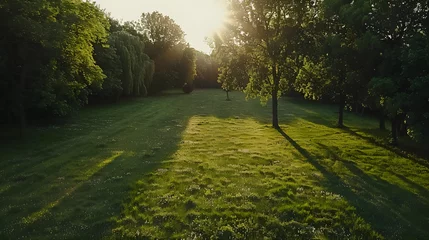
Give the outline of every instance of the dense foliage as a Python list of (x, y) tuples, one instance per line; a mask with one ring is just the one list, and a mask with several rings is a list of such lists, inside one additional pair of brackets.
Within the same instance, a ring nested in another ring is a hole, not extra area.
[(187, 48), (183, 51), (183, 55), (180, 64), (180, 78), (184, 83), (192, 86), (196, 75), (196, 57), (195, 50), (191, 48)]
[[(311, 99), (338, 103), (338, 127), (344, 127), (343, 110), (378, 112), (381, 130), (385, 128), (385, 118), (391, 121), (392, 144), (397, 144), (398, 136), (408, 135), (417, 141), (427, 142), (429, 117), (428, 72), (429, 61), (427, 47), (428, 41), (428, 2), (420, 0), (402, 1), (362, 0), (349, 1), (327, 0), (323, 1), (257, 0), (230, 0), (231, 15), (230, 24), (221, 37), (214, 38), (214, 53), (220, 53), (223, 65), (221, 65), (219, 79), (224, 89), (231, 89), (235, 84), (238, 75), (249, 80), (245, 91), (249, 97), (260, 97), (264, 103), (271, 98), (273, 102), (273, 126), (278, 128), (277, 101), (280, 92), (296, 91)], [(249, 59), (238, 67), (231, 63), (237, 58), (237, 54), (229, 54), (230, 50), (239, 48)]]
[(92, 2), (78, 0), (39, 0), (35, 1), (20, 0), (16, 1), (1, 1), (0, 6), (0, 29), (2, 33), (0, 40), (0, 123), (19, 123), (24, 131), (27, 120), (42, 119), (52, 116), (68, 116), (90, 102), (116, 102), (122, 97), (137, 97), (155, 93), (173, 87), (182, 87), (185, 82), (192, 83), (197, 73), (197, 63), (200, 83), (213, 74), (208, 67), (211, 63), (210, 56), (206, 55), (206, 61), (196, 63), (196, 51), (187, 47), (182, 29), (171, 19), (157, 12), (142, 14), (140, 21), (121, 23), (111, 18)]
[(107, 31), (108, 21), (104, 14), (96, 7), (88, 2), (67, 0), (63, 1), (50, 1), (46, 0), (32, 1), (20, 0), (16, 1), (3, 1), (0, 6), (0, 28), (2, 35), (0, 40), (1, 90), (1, 114), (7, 116), (10, 121), (20, 118), (21, 126), (25, 127), (27, 113), (38, 115), (45, 113), (63, 116), (74, 111), (87, 102), (90, 86), (100, 87), (106, 77), (102, 70), (96, 63), (93, 56), (94, 44), (104, 44), (107, 40)]
[(218, 74), (218, 64), (214, 59), (213, 57), (206, 54), (202, 52), (196, 51), (196, 75), (194, 81), (194, 86), (200, 88), (217, 88), (220, 86), (217, 82)]

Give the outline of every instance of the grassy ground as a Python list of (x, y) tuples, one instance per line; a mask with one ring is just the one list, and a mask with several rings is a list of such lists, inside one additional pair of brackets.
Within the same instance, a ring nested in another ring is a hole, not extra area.
[(216, 90), (203, 90), (186, 96), (172, 92), (161, 96), (133, 101), (117, 105), (88, 108), (70, 122), (63, 125), (32, 129), (26, 141), (11, 140), (1, 144), (0, 167), (0, 239), (7, 239), (54, 239), (135, 238), (238, 239), (429, 239), (429, 164), (419, 159), (399, 153), (374, 140), (371, 135), (377, 127), (377, 120), (346, 114), (346, 129), (334, 128), (336, 107), (286, 99), (280, 101), (281, 132), (270, 128), (270, 108), (260, 106), (258, 101), (246, 101), (241, 93), (233, 93), (231, 102), (225, 101), (224, 93)]

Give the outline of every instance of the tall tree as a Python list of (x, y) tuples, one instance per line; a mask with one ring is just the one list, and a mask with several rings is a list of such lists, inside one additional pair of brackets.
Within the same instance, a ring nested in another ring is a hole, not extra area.
[(179, 45), (184, 45), (185, 43), (184, 37), (185, 35), (183, 31), (178, 24), (175, 23), (173, 19), (160, 13), (156, 11), (151, 13), (143, 13), (140, 20), (139, 27), (141, 32), (146, 36), (149, 43), (148, 46), (147, 52), (151, 59), (156, 59), (157, 56), (163, 53), (168, 50), (174, 46)]
[(266, 102), (270, 97), (272, 100), (272, 126), (279, 129), (278, 110), (278, 99), (282, 91), (289, 87), (288, 82), (293, 81), (297, 74), (297, 69), (301, 63), (299, 60), (301, 51), (305, 48), (304, 43), (310, 44), (310, 39), (305, 35), (304, 28), (309, 28), (313, 27), (311, 20), (318, 15), (314, 10), (315, 2), (286, 0), (282, 1), (276, 0), (265, 1), (259, 0), (231, 0), (231, 6), (232, 14), (231, 29), (233, 29), (233, 38), (232, 43), (243, 47), (250, 58), (248, 72), (250, 77), (248, 86), (245, 91), (248, 97), (260, 97), (261, 101)]
[(196, 56), (195, 49), (187, 47), (183, 52), (182, 58), (180, 64), (180, 77), (183, 82), (181, 85), (186, 84), (193, 86), (193, 82), (195, 78), (196, 74)]
[(317, 27), (315, 31), (310, 34), (317, 39), (317, 44), (308, 47), (313, 51), (304, 57), (304, 66), (301, 70), (295, 86), (297, 90), (303, 93), (308, 97), (336, 102), (339, 108), (338, 113), (338, 127), (344, 127), (344, 111), (346, 107), (357, 111), (363, 105), (367, 98), (367, 84), (374, 75), (374, 69), (377, 64), (379, 53), (379, 40), (366, 30), (366, 19), (370, 10), (370, 5), (365, 1), (347, 1), (327, 0), (322, 2), (321, 6), (321, 10), (317, 20)]
[(143, 13), (138, 24), (138, 30), (143, 34), (145, 43), (146, 44), (145, 51), (154, 62), (156, 66), (154, 75), (154, 79), (156, 79), (149, 90), (152, 93), (158, 92), (171, 87), (181, 87), (179, 83), (181, 82), (179, 70), (180, 61), (182, 57), (184, 49), (186, 48), (186, 43), (184, 39), (184, 33), (180, 26), (174, 22), (171, 18), (158, 12), (154, 12), (150, 13)]
[(147, 88), (146, 84), (151, 82), (149, 82), (144, 79), (148, 76), (149, 78), (151, 74), (147, 75), (145, 71), (152, 71), (153, 67), (147, 67), (147, 65), (152, 65), (153, 63), (145, 53), (144, 50), (144, 42), (140, 40), (137, 36), (134, 36), (124, 31), (120, 31), (112, 34), (114, 45), (117, 50), (121, 64), (122, 68), (122, 75), (121, 77), (122, 81), (123, 95), (128, 96), (143, 96), (147, 95)]
[(402, 64), (402, 77), (409, 82), (409, 88), (405, 92), (406, 96), (407, 114), (405, 121), (408, 127), (407, 132), (414, 140), (425, 144), (429, 143), (429, 38), (428, 34), (429, 26), (429, 2), (420, 2), (418, 13), (421, 17), (416, 25), (416, 31), (411, 37), (407, 38), (406, 43), (402, 48), (401, 58)]
[(95, 96), (100, 98), (103, 100), (110, 100), (115, 102), (119, 100), (122, 95), (123, 90), (121, 77), (122, 75), (121, 60), (117, 53), (114, 40), (111, 35), (108, 42), (108, 46), (101, 44), (96, 44), (94, 47), (94, 57), (98, 65), (102, 68), (103, 72), (106, 76), (101, 88), (97, 88), (93, 89)]
[(196, 55), (196, 66), (197, 74), (194, 81), (195, 87), (202, 88), (219, 88), (219, 85), (217, 81), (218, 75), (218, 65), (213, 56), (211, 56), (197, 50)]
[(405, 123), (409, 107), (407, 94), (412, 84), (408, 78), (404, 77), (402, 70), (405, 64), (401, 59), (403, 49), (409, 49), (409, 40), (420, 34), (424, 31), (423, 27), (427, 18), (427, 1), (416, 0), (404, 1), (394, 0), (396, 1), (388, 1), (376, 0), (371, 2), (371, 13), (368, 17), (368, 30), (378, 37), (381, 42), (383, 47), (381, 64), (377, 67), (377, 75), (371, 82), (371, 86), (378, 86), (382, 84), (387, 84), (394, 87), (395, 91), (389, 93), (385, 98), (381, 98), (383, 101), (391, 121), (392, 144), (398, 144), (398, 130), (402, 128), (402, 134), (407, 131)]
[(151, 86), (155, 67), (153, 62), (145, 53), (145, 49), (144, 36), (138, 31), (135, 23), (131, 22), (126, 22), (122, 24), (113, 19), (109, 19), (111, 24), (108, 45), (104, 44), (97, 44), (94, 53), (95, 59), (100, 66), (107, 77), (104, 82), (101, 89), (94, 89), (96, 97), (117, 101), (122, 96), (145, 96), (147, 93), (147, 89)]
[[(371, 56), (372, 48), (371, 43), (365, 40), (371, 41), (371, 36), (366, 34), (366, 29), (364, 20), (370, 8), (365, 1), (358, 1), (352, 2), (344, 1), (328, 0), (323, 3), (323, 19), (325, 26), (326, 37), (323, 55), (333, 80), (333, 85), (331, 89), (333, 90), (333, 100), (339, 104), (338, 124), (339, 128), (344, 126), (344, 110), (346, 105), (349, 104), (350, 108), (358, 108), (359, 97), (366, 93), (366, 88), (363, 88), (372, 76), (369, 72), (369, 76), (363, 75), (367, 67), (365, 63), (371, 62)], [(350, 105), (354, 102), (354, 106)], [(369, 68), (374, 67), (370, 65)]]

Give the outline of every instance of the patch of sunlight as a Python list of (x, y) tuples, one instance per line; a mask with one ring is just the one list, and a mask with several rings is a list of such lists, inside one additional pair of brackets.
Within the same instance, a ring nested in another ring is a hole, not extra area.
[(33, 213), (28, 216), (23, 218), (21, 222), (26, 224), (30, 224), (35, 222), (40, 219), (44, 216), (53, 208), (59, 204), (62, 200), (70, 195), (77, 189), (82, 186), (85, 182), (87, 180), (96, 173), (116, 159), (121, 156), (124, 152), (122, 151), (114, 151), (112, 156), (106, 159), (99, 163), (95, 166), (89, 169), (83, 174), (84, 178), (80, 183), (75, 186), (71, 188), (67, 189), (63, 196), (62, 196), (58, 199), (46, 205), (45, 207), (38, 211)]
[[(322, 173), (301, 155), (296, 146), (288, 141), (276, 130), (252, 118), (220, 118), (213, 116), (194, 116), (189, 121), (178, 149), (171, 161), (164, 164), (137, 183), (129, 201), (124, 204), (123, 212), (115, 220), (117, 225), (112, 232), (120, 238), (172, 239), (208, 238), (214, 234), (218, 237), (235, 236), (239, 239), (249, 239), (248, 233), (252, 233), (252, 238), (261, 239), (267, 236), (274, 239), (286, 239), (292, 236), (302, 239), (313, 239), (317, 236), (324, 235), (333, 238), (332, 232), (345, 233), (338, 238), (348, 238), (347, 232), (356, 233), (367, 239), (379, 239), (378, 233), (374, 232), (369, 224), (357, 216), (352, 206), (339, 194), (321, 184)], [(304, 132), (300, 138), (308, 138)], [(291, 131), (300, 132), (288, 126)]]

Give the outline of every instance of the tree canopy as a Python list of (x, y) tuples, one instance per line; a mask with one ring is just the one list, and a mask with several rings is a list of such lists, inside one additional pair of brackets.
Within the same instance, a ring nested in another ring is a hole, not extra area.
[(140, 30), (148, 40), (149, 46), (148, 52), (149, 56), (153, 59), (160, 54), (161, 54), (173, 47), (177, 45), (185, 45), (184, 33), (180, 26), (175, 23), (169, 16), (166, 16), (158, 12), (154, 12), (150, 13), (143, 13), (139, 22)]
[(184, 32), (172, 19), (157, 12), (142, 14), (140, 21), (121, 22), (112, 18), (93, 3), (80, 0), (40, 0), (34, 1), (19, 0), (0, 2), (0, 29), (2, 33), (0, 40), (0, 113), (1, 117), (0, 122), (13, 123), (19, 122), (23, 131), (28, 120), (42, 119), (51, 116), (63, 117), (75, 113), (80, 108), (90, 102), (117, 101), (122, 97), (141, 97), (173, 87), (182, 87), (184, 82), (192, 83), (196, 74), (196, 58), (194, 50), (188, 47), (184, 39)]
[[(419, 141), (425, 141), (427, 125), (427, 96), (424, 92), (427, 86), (426, 55), (428, 16), (428, 2), (419, 0), (407, 1), (358, 0), (354, 1), (339, 1), (335, 0), (315, 1), (300, 1), (278, 0), (265, 1), (253, 0), (230, 0), (229, 4), (232, 16), (227, 27), (223, 33), (214, 37), (214, 51), (222, 61), (220, 67), (219, 81), (225, 89), (231, 89), (238, 76), (248, 77), (249, 81), (245, 89), (248, 97), (259, 97), (264, 102), (272, 98), (273, 117), (272, 125), (278, 128), (277, 98), (287, 92), (296, 91), (313, 100), (322, 100), (337, 103), (339, 107), (338, 126), (344, 127), (343, 111), (348, 110), (362, 112), (366, 109), (379, 112), (380, 128), (384, 128), (385, 117), (391, 121), (392, 143), (396, 144), (398, 135), (408, 135)], [(231, 49), (240, 49), (247, 58), (245, 71), (232, 64)]]
[(5, 114), (12, 118), (20, 118), (21, 126), (25, 126), (27, 111), (40, 112), (45, 111), (62, 116), (74, 111), (87, 102), (88, 86), (101, 86), (105, 75), (95, 61), (92, 53), (94, 49), (93, 44), (107, 42), (108, 21), (104, 14), (94, 5), (88, 2), (67, 0), (63, 1), (50, 1), (46, 0), (32, 1), (19, 0), (3, 2), (0, 10), (2, 18), (0, 25), (2, 36), (0, 40), (1, 50), (2, 68), (7, 70), (2, 71), (1, 84), (6, 87), (1, 89), (5, 91), (1, 96)]
[[(261, 101), (264, 102), (271, 98), (273, 103), (272, 107), (273, 114), (272, 125), (278, 129), (277, 102), (281, 92), (287, 90), (297, 75), (297, 68), (301, 63), (300, 56), (300, 52), (305, 51), (304, 44), (311, 44), (311, 40), (305, 34), (304, 28), (312, 28), (311, 19), (316, 16), (313, 3), (306, 1), (277, 1), (245, 0), (243, 1), (233, 0), (230, 5), (232, 13), (232, 18), (228, 27), (228, 32), (220, 38), (222, 43), (216, 45), (224, 47), (230, 45), (236, 45), (243, 49), (248, 58), (246, 74), (249, 76), (249, 82), (245, 90), (248, 97), (260, 97)], [(227, 73), (228, 71), (224, 69), (223, 72)]]

